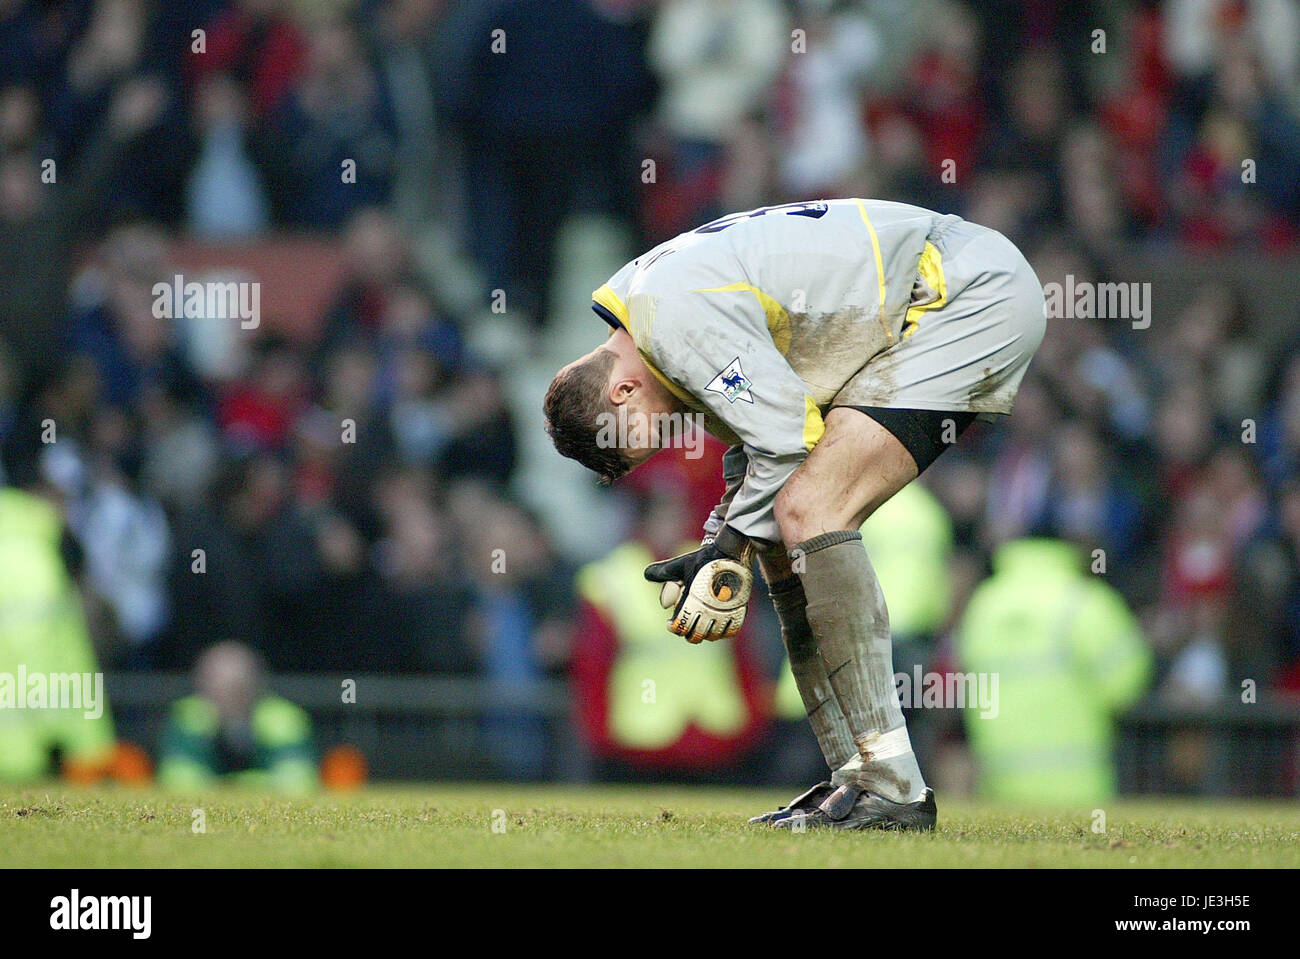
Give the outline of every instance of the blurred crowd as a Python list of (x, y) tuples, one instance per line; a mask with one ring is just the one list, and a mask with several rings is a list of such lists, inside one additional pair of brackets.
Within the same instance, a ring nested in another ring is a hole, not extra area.
[[(1300, 5), (1292, 0), (1132, 0), (1094, 4), (1019, 0), (127, 0), (0, 0), (0, 423), (5, 481), (62, 504), (99, 660), (114, 669), (184, 669), (220, 640), (246, 641), (272, 669), (428, 672), (519, 678), (566, 675), (575, 641), (577, 563), (518, 490), (520, 406), (508, 386), (525, 357), (475, 348), (502, 291), (522, 342), (536, 347), (563, 321), (553, 310), (560, 230), (577, 213), (611, 219), (644, 247), (730, 210), (822, 196), (861, 195), (919, 203), (1000, 229), (1027, 250), (1042, 282), (1128, 280), (1126, 256), (1249, 255), (1264, 259), (1300, 254)], [(1156, 655), (1159, 693), (1212, 700), (1250, 677), (1262, 687), (1300, 687), (1300, 331), (1294, 299), (1272, 302), (1266, 316), (1238, 281), (1209, 272), (1148, 330), (1106, 320), (1054, 321), (1007, 423), (975, 429), (926, 476), (953, 529), (949, 628), (1001, 542), (1045, 534), (1103, 551), (1104, 573), (1136, 611)], [(155, 315), (153, 284), (171, 279), (177, 241), (239, 245), (302, 232), (328, 236), (340, 252), (342, 280), (327, 307), (297, 329), (266, 316), (222, 365), (209, 362), (195, 330)], [(721, 480), (690, 476), (692, 505), (707, 504)], [(612, 492), (645, 512), (646, 483)], [(780, 644), (760, 621), (758, 641)]]

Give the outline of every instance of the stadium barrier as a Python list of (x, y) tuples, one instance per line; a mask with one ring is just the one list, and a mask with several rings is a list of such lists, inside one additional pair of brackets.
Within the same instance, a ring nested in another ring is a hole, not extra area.
[[(365, 753), (372, 778), (420, 780), (495, 779), (511, 772), (509, 759), (496, 747), (513, 723), (530, 724), (545, 743), (549, 755), (548, 778), (577, 782), (586, 778), (586, 758), (569, 717), (571, 699), (568, 683), (555, 679), (532, 682), (503, 682), (464, 677), (318, 674), (279, 674), (268, 677), (269, 689), (302, 707), (311, 715), (316, 742), (322, 750), (346, 742)], [(153, 749), (160, 740), (170, 704), (193, 691), (190, 679), (185, 673), (113, 673), (105, 676), (105, 690), (121, 737)]]
[[(365, 753), (374, 779), (411, 780), (495, 779), (510, 771), (510, 762), (496, 747), (521, 722), (543, 738), (548, 752), (547, 778), (580, 782), (589, 776), (589, 762), (572, 722), (571, 686), (563, 678), (531, 682), (499, 682), (465, 677), (319, 674), (282, 674), (269, 677), (270, 689), (305, 708), (312, 717), (318, 744), (324, 749), (345, 742)], [(1116, 751), (1118, 778), (1124, 793), (1235, 796), (1300, 796), (1300, 700), (1264, 696), (1256, 703), (1244, 704), (1234, 698), (1207, 704), (1144, 702), (1119, 720)], [(115, 673), (106, 675), (105, 688), (121, 736), (152, 749), (159, 740), (170, 703), (192, 691), (188, 675), (180, 673)]]
[(1246, 703), (1230, 697), (1214, 702), (1197, 704), (1150, 701), (1139, 704), (1119, 721), (1116, 756), (1119, 779), (1123, 792), (1250, 797), (1300, 797), (1300, 700), (1262, 694), (1258, 702)]

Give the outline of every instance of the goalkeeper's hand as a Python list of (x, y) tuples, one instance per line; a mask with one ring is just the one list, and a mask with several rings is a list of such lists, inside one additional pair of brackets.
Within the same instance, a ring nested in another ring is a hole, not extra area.
[(705, 640), (715, 640), (736, 635), (744, 622), (753, 579), (751, 564), (754, 549), (747, 539), (725, 525), (714, 540), (705, 542), (699, 549), (648, 566), (645, 571), (647, 581), (662, 583), (660, 601), (664, 608), (674, 610), (667, 629), (695, 644)]

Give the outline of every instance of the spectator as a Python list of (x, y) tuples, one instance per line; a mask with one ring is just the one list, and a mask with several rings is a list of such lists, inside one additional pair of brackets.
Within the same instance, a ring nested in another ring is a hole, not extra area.
[(485, 678), (494, 686), (501, 704), (489, 714), (485, 729), (489, 749), (501, 775), (511, 779), (533, 780), (550, 771), (555, 760), (544, 723), (525, 705), (508, 705), (517, 695), (526, 695), (531, 684), (545, 675), (560, 673), (569, 659), (569, 620), (572, 610), (571, 571), (557, 561), (552, 548), (535, 519), (513, 504), (471, 494), (461, 500), (459, 519), (471, 577), (473, 629)]
[(248, 88), (253, 117), (263, 121), (280, 107), (303, 68), (307, 57), (307, 40), (290, 14), (290, 0), (238, 0), (229, 5), (206, 25), (202, 49), (191, 47), (188, 62), (191, 79), (196, 82), (212, 74), (227, 73)]
[(263, 668), (255, 654), (242, 644), (227, 641), (207, 649), (194, 668), (195, 693), (175, 702), (161, 742), (157, 781), (167, 789), (191, 791), (209, 788), (215, 782), (224, 781), (291, 794), (309, 793), (317, 786), (318, 776), (313, 747), (310, 721), (304, 710), (264, 689)]
[(197, 91), (194, 113), (195, 135), (199, 141), (199, 154), (191, 172), (187, 193), (187, 224), (196, 237), (219, 240), (248, 239), (266, 231), (272, 217), (261, 174), (248, 149), (248, 107), (243, 89), (227, 74), (212, 74), (202, 80)]
[(277, 221), (291, 226), (317, 228), (340, 226), (357, 210), (388, 201), (395, 173), (396, 133), (391, 105), (351, 23), (332, 19), (314, 27), (308, 35), (308, 51), (304, 70), (295, 77), (289, 90), (269, 119), (263, 156), (278, 204)]
[(356, 212), (347, 223), (344, 239), (344, 275), (341, 289), (325, 320), (318, 347), (322, 352), (353, 338), (372, 344), (382, 333), (390, 308), (390, 300), (402, 289), (416, 281), (408, 239), (393, 217), (383, 208), (369, 207)]
[(62, 75), (45, 105), (48, 124), (57, 144), (56, 161), (71, 165), (86, 162), (86, 155), (107, 122), (111, 123), (121, 98), (138, 99), (150, 120), (121, 145), (108, 165), (113, 176), (102, 183), (97, 213), (105, 219), (130, 215), (170, 220), (177, 212), (185, 158), (185, 116), (171, 64), (154, 60), (153, 49), (157, 38), (152, 25), (152, 5), (143, 0), (96, 0), (89, 4), (89, 19), (69, 50)]
[(452, 518), (435, 501), (425, 473), (409, 469), (392, 472), (379, 481), (375, 490), (376, 508), (380, 516), (381, 534), (372, 551), (384, 589), (382, 627), (392, 638), (384, 648), (365, 651), (363, 662), (378, 670), (443, 673), (469, 675), (480, 669), (480, 651), (471, 643), (469, 634), (473, 592), (465, 574), (459, 540)]
[(94, 413), (83, 468), (84, 485), (73, 491), (69, 507), (71, 526), (85, 553), (85, 583), (106, 605), (114, 626), (113, 633), (125, 642), (124, 658), (133, 665), (147, 663), (148, 648), (158, 639), (168, 620), (164, 565), (171, 546), (167, 518), (159, 502), (139, 486), (139, 451), (135, 444), (136, 429), (130, 419), (111, 407)]
[(0, 336), (25, 373), (27, 383), (46, 371), (64, 332), (59, 323), (66, 312), (73, 246), (97, 209), (103, 207), (103, 197), (126, 146), (157, 122), (166, 95), (156, 82), (132, 78), (115, 93), (105, 121), (89, 138), (77, 161), (59, 175), (57, 190), (43, 185), (41, 158), (27, 150), (0, 155), (0, 281), (7, 292), (0, 307)]
[[(484, 275), (485, 290), (505, 290), (507, 309), (539, 322), (545, 318), (551, 288), (558, 231), (569, 215), (579, 208), (605, 213), (630, 223), (638, 171), (631, 145), (632, 126), (650, 102), (650, 78), (645, 64), (644, 31), (610, 0), (471, 0), (454, 9), (443, 25), (439, 98), (441, 112), (454, 126), (463, 145), (466, 189), (466, 243)], [(503, 42), (507, 56), (493, 49)]]
[(1073, 542), (1091, 544), (1090, 549), (1102, 549), (1109, 563), (1120, 569), (1133, 568), (1140, 546), (1139, 537), (1142, 527), (1142, 503), (1104, 444), (1084, 424), (1067, 424), (1058, 433), (1055, 459), (1045, 519), (1058, 536)]
[(443, 183), (450, 172), (446, 146), (436, 113), (433, 76), (438, 67), (433, 54), (437, 31), (452, 4), (445, 0), (382, 0), (377, 7), (370, 35), (381, 84), (392, 107), (396, 156), (394, 164), (393, 209), (403, 221), (414, 226), (444, 213), (447, 207), (457, 202), (454, 188)]

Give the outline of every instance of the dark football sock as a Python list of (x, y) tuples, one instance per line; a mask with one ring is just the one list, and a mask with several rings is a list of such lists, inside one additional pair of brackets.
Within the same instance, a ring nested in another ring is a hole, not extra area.
[(830, 769), (835, 771), (858, 755), (858, 750), (830, 683), (806, 616), (804, 591), (798, 576), (792, 575), (776, 584), (769, 584), (769, 590), (781, 627), (781, 633), (795, 681), (819, 746)]
[(829, 681), (856, 744), (860, 769), (843, 770), (839, 779), (852, 778), (879, 795), (896, 802), (912, 801), (925, 785), (911, 747), (894, 680), (891, 637), (883, 594), (857, 531), (835, 531), (818, 536), (792, 547), (790, 554), (801, 580), (807, 600), (805, 612)]

